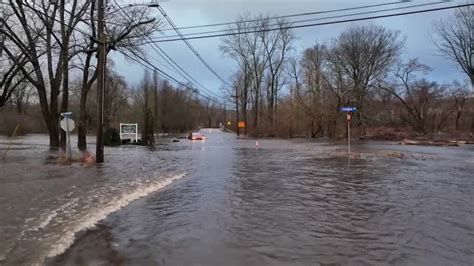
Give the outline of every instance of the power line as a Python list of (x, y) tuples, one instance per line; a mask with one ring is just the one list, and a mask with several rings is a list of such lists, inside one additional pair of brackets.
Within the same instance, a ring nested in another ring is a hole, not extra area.
[[(432, 12), (451, 9), (473, 6), (474, 4), (464, 4), (460, 5), (444, 7), (429, 9), (414, 11), (392, 14), (359, 18), (327, 22), (310, 24), (299, 25), (285, 26), (277, 28), (266, 29), (245, 31), (240, 32), (226, 33), (212, 35), (208, 35), (192, 37), (184, 37), (184, 40), (192, 40), (201, 39), (216, 38), (220, 37), (240, 35), (254, 33), (274, 31), (289, 29), (294, 29), (312, 27), (344, 23), (361, 21), (392, 17), (424, 13)], [(169, 39), (154, 39), (153, 41), (157, 43), (179, 41), (183, 40), (183, 38), (171, 38)]]
[(160, 12), (165, 18), (172, 27), (185, 43), (188, 47), (209, 70), (210, 71), (220, 80), (225, 84), (229, 83), (223, 79), (210, 65), (206, 62), (196, 50), (187, 40), (169, 17), (161, 6), (162, 5), (158, 5), (157, 7)]
[[(293, 14), (277, 16), (272, 17), (272, 19), (277, 19), (294, 17), (305, 16), (324, 14), (331, 13), (341, 12), (346, 11), (364, 9), (377, 7), (407, 3), (411, 0), (401, 0), (399, 1), (385, 3), (369, 5), (338, 9), (319, 11), (310, 12)], [(189, 29), (212, 27), (220, 26), (233, 25), (240, 23), (256, 22), (262, 19), (252, 19), (239, 22), (236, 21), (232, 22), (227, 22), (208, 24), (191, 26), (179, 27), (180, 30)], [(163, 31), (170, 31), (175, 29), (163, 29)]]
[[(157, 67), (141, 56), (133, 52), (132, 51), (133, 54), (136, 58), (135, 58), (125, 53), (122, 53), (124, 56), (135, 62), (152, 71), (155, 70), (159, 72), (162, 75), (176, 84), (181, 86), (187, 89), (195, 89), (193, 88), (188, 86), (170, 75)], [(209, 97), (200, 93), (198, 94), (200, 95), (208, 100), (218, 104), (222, 104), (222, 103), (213, 98)], [(137, 58), (144, 62), (147, 64), (145, 64), (136, 59)]]
[[(67, 24), (54, 17), (53, 17), (46, 13), (36, 9), (30, 6), (23, 3), (20, 4), (30, 9), (34, 12), (38, 14), (40, 14), (46, 18), (52, 19), (56, 22), (60, 23), (60, 24), (72, 29), (74, 31), (76, 31), (85, 35), (89, 37), (93, 37), (92, 36), (91, 34), (79, 29), (75, 27), (71, 27)], [(176, 81), (181, 85), (185, 87), (189, 88), (189, 86), (187, 86), (173, 78), (164, 72), (160, 70), (154, 66), (157, 70), (158, 69), (160, 73), (165, 73), (165, 76), (167, 76), (171, 79), (175, 80)], [(201, 95), (206, 98), (215, 102), (220, 103), (209, 97), (201, 93), (200, 95)], [(70, 12), (65, 10), (65, 12), (71, 14)], [(129, 58), (131, 56), (125, 55)], [(135, 62), (140, 63), (135, 60), (134, 59)], [(4, 21), (3, 18), (2, 21)]]
[[(215, 97), (222, 98), (222, 97), (214, 93), (196, 80), (170, 57), (164, 50), (155, 43), (151, 43), (154, 45), (150, 47), (162, 58), (180, 75), (184, 78), (189, 82), (192, 83), (189, 79), (193, 81), (197, 84), (204, 90)], [(115, 4), (119, 9), (119, 12), (124, 14), (126, 16), (131, 20), (134, 19), (129, 16), (118, 3), (114, 0)], [(145, 34), (146, 38), (152, 41), (150, 37), (151, 36), (149, 36)]]
[[(317, 18), (301, 20), (293, 21), (288, 21), (289, 24), (292, 24), (306, 22), (317, 21), (331, 19), (356, 16), (372, 14), (377, 13), (407, 9), (435, 5), (446, 3), (446, 1), (441, 1), (430, 3), (420, 4), (408, 6), (385, 9), (369, 11), (347, 14), (332, 16)], [(220, 30), (201, 32), (196, 32), (192, 33), (184, 34), (185, 37), (208, 34), (219, 33), (231, 33), (240, 29), (236, 28), (229, 28), (231, 29)], [(165, 36), (156, 38), (155, 40), (163, 39), (181, 37), (178, 35), (173, 35), (171, 36)], [(257, 29), (260, 27), (258, 25), (247, 27), (247, 29)], [(282, 24), (272, 24), (266, 25), (270, 27), (276, 26), (280, 26)], [(270, 17), (267, 19), (274, 19), (278, 17)], [(235, 22), (238, 23), (240, 22)], [(244, 23), (246, 22), (241, 22)]]

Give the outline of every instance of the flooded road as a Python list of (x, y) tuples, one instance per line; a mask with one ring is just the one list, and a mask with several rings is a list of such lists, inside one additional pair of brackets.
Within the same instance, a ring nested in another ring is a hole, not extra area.
[[(43, 163), (48, 148), (42, 145), (48, 139), (35, 136), (19, 140), (5, 162), (0, 162), (0, 208), (5, 211), (0, 214), (0, 234), (6, 236), (6, 241), (0, 242), (0, 264), (9, 265), (42, 263), (46, 257), (63, 254), (53, 259), (47, 259), (48, 264), (65, 265), (97, 264), (152, 265), (311, 265), (332, 264), (339, 265), (474, 265), (474, 146), (454, 147), (413, 147), (379, 143), (356, 144), (351, 161), (345, 156), (344, 143), (313, 142), (306, 140), (260, 140), (258, 148), (253, 140), (237, 140), (233, 135), (205, 129), (206, 141), (172, 143), (170, 139), (162, 139), (154, 150), (141, 147), (106, 148), (106, 165), (90, 168), (57, 166)], [(0, 147), (4, 148), (5, 142), (2, 138)]]

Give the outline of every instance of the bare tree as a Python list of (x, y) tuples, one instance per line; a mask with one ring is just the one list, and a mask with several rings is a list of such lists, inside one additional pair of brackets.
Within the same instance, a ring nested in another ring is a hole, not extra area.
[[(13, 91), (12, 99), (14, 102), (16, 106), (17, 111), (18, 115), (25, 114), (27, 110), (27, 108), (30, 102), (30, 98), (32, 97), (34, 88), (26, 81), (24, 80), (23, 79)], [(18, 79), (22, 79), (21, 75)]]
[(7, 58), (2, 59), (0, 62), (2, 65), (0, 71), (0, 107), (4, 106), (11, 96), (15, 94), (15, 90), (21, 85), (26, 78), (21, 74), (21, 70), (19, 66), (14, 62), (19, 62), (22, 64), (26, 64), (26, 57), (22, 57), (24, 58), (19, 58), (13, 62), (14, 61)]
[(295, 96), (295, 91), (299, 91), (301, 85), (300, 81), (301, 71), (302, 73), (300, 66), (299, 68), (298, 59), (295, 57), (289, 59), (289, 67), (287, 68), (288, 74), (290, 78), (291, 83), (290, 84), (290, 112), (289, 119), (290, 117), (289, 126), (289, 137), (292, 138), (294, 130), (293, 129), (294, 124), (293, 120), (294, 114), (294, 103), (293, 103)]
[(283, 84), (282, 79), (285, 73), (284, 71), (288, 60), (288, 54), (291, 48), (291, 45), (294, 40), (294, 36), (291, 30), (288, 29), (289, 23), (282, 19), (276, 21), (280, 30), (274, 31), (267, 31), (273, 25), (270, 25), (270, 19), (264, 19), (262, 21), (260, 38), (265, 52), (265, 59), (267, 66), (266, 77), (267, 75), (267, 91), (266, 89), (268, 118), (271, 126), (274, 126), (274, 115), (277, 110), (278, 94)]
[[(258, 17), (249, 22), (248, 16), (241, 16), (234, 28), (229, 29), (238, 34), (228, 36), (223, 39), (223, 43), (220, 47), (223, 52), (234, 59), (239, 65), (241, 72), (245, 74), (246, 79), (251, 79), (244, 82), (247, 84), (251, 84), (251, 88), (245, 88), (245, 90), (251, 90), (253, 101), (253, 126), (255, 129), (258, 125), (258, 119), (261, 96), (261, 89), (266, 63), (267, 65), (264, 46), (261, 41), (262, 37), (262, 34), (267, 34), (269, 33), (260, 31), (266, 24), (261, 22), (266, 20), (261, 16)], [(256, 31), (255, 29), (261, 29), (258, 31), (250, 33), (245, 33), (250, 30)]]
[(154, 121), (153, 117), (153, 113), (150, 104), (151, 95), (150, 94), (153, 82), (150, 78), (150, 75), (148, 71), (145, 71), (144, 77), (140, 86), (143, 91), (143, 103), (144, 101), (143, 108), (144, 120), (142, 134), (142, 140), (145, 145), (154, 145), (154, 135), (153, 128), (154, 130), (153, 121)]
[(125, 107), (130, 96), (129, 93), (129, 88), (124, 78), (114, 71), (110, 66), (107, 70), (107, 83), (108, 91), (106, 99), (104, 101), (104, 126), (105, 130), (112, 128), (116, 128), (118, 122), (120, 122), (116, 120), (120, 109), (121, 108)]
[(307, 122), (311, 138), (315, 138), (319, 134), (321, 134), (323, 129), (322, 123), (323, 111), (322, 112), (323, 104), (323, 84), (324, 80), (323, 75), (323, 70), (325, 62), (323, 46), (317, 45), (313, 47), (306, 49), (303, 53), (300, 63), (302, 77), (301, 80), (302, 81), (301, 85), (296, 86), (295, 96), (299, 105), (309, 120)]
[(398, 68), (394, 75), (396, 79), (389, 85), (378, 85), (378, 87), (387, 91), (397, 98), (403, 105), (407, 113), (405, 119), (412, 127), (416, 131), (421, 134), (426, 134), (428, 131), (428, 118), (429, 112), (433, 112), (433, 120), (436, 120), (437, 111), (437, 107), (434, 106), (434, 101), (442, 95), (442, 88), (440, 88), (436, 82), (430, 82), (425, 79), (417, 79), (416, 74), (427, 74), (432, 69), (414, 59), (413, 59), (408, 62), (403, 64), (399, 64)]
[[(20, 69), (25, 78), (36, 88), (44, 119), (48, 129), (50, 140), (50, 146), (59, 146), (59, 130), (58, 121), (59, 117), (58, 98), (61, 91), (61, 82), (63, 78), (64, 70), (70, 58), (64, 51), (69, 49), (68, 41), (71, 37), (75, 28), (81, 21), (84, 13), (88, 6), (88, 1), (79, 6), (79, 0), (72, 0), (69, 6), (74, 10), (66, 12), (64, 2), (59, 3), (46, 1), (31, 3), (27, 1), (15, 0), (8, 0), (10, 15), (4, 20), (2, 19), (3, 26), (0, 30), (7, 42), (11, 43), (11, 46), (5, 46), (4, 52)], [(28, 60), (26, 64), (18, 60), (18, 55), (22, 55)], [(31, 73), (28, 68), (35, 70)], [(57, 19), (58, 14), (62, 19)], [(46, 69), (42, 66), (46, 63)], [(47, 94), (49, 90), (49, 98)]]
[(372, 83), (385, 75), (390, 68), (397, 60), (403, 46), (403, 42), (399, 40), (400, 32), (389, 30), (381, 26), (371, 25), (365, 26), (353, 26), (341, 33), (339, 37), (333, 41), (330, 53), (327, 55), (329, 63), (334, 71), (338, 71), (337, 75), (340, 76), (340, 80), (344, 86), (352, 90), (352, 101), (358, 109), (357, 116), (358, 124), (363, 127), (363, 136), (365, 136), (365, 129), (366, 121), (364, 117), (365, 110), (364, 110), (366, 98)]
[(456, 113), (455, 124), (455, 129), (456, 131), (460, 131), (460, 120), (466, 110), (466, 104), (469, 98), (469, 91), (463, 86), (457, 82), (453, 82), (453, 87), (452, 96), (454, 100), (455, 109)]
[[(136, 7), (128, 8), (125, 15), (123, 10), (115, 8), (109, 9), (108, 16), (114, 18), (114, 23), (108, 23), (106, 29), (108, 38), (106, 51), (108, 53), (115, 51), (125, 54), (132, 59), (137, 55), (141, 57), (143, 52), (141, 49), (144, 39), (149, 37), (161, 27), (161, 21), (154, 19), (151, 10), (145, 7)], [(93, 84), (97, 78), (96, 63), (95, 56), (98, 50), (97, 42), (95, 4), (93, 0), (90, 6), (89, 13), (86, 17), (89, 31), (81, 36), (76, 47), (78, 55), (75, 59), (74, 66), (82, 71), (82, 83), (81, 87), (78, 129), (78, 147), (83, 150), (87, 147), (86, 138), (88, 126), (87, 107), (86, 108), (88, 95)]]
[(434, 29), (436, 34), (435, 43), (439, 51), (445, 56), (457, 64), (466, 74), (469, 78), (473, 89), (474, 89), (474, 6), (466, 6), (456, 10), (454, 16), (449, 20), (442, 20), (434, 24)]
[(153, 99), (154, 105), (153, 103), (154, 109), (154, 124), (155, 128), (154, 128), (157, 132), (158, 128), (159, 118), (159, 106), (158, 102), (159, 100), (158, 96), (159, 88), (159, 76), (157, 71), (155, 70), (153, 73), (153, 88), (152, 86), (153, 94)]

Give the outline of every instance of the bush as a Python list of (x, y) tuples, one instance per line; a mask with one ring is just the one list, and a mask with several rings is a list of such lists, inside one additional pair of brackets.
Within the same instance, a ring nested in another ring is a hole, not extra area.
[(107, 146), (120, 146), (121, 144), (120, 134), (118, 130), (118, 129), (113, 128), (109, 128), (105, 130), (104, 135), (104, 145)]
[(5, 135), (11, 137), (15, 131), (15, 128), (19, 125), (18, 129), (15, 134), (15, 136), (18, 136), (25, 135), (30, 131), (29, 120), (22, 117), (15, 112), (7, 111), (6, 112), (2, 112), (0, 116), (0, 134)]

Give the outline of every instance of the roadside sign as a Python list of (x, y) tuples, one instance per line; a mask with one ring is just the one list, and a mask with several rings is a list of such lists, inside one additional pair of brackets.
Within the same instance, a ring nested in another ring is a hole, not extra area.
[(353, 113), (349, 112), (347, 114), (347, 120), (349, 123), (352, 119), (352, 114)]
[(60, 114), (63, 118), (60, 122), (60, 127), (67, 133), (66, 136), (67, 145), (66, 152), (67, 157), (70, 162), (72, 155), (72, 151), (70, 137), (70, 132), (74, 130), (75, 126), (74, 120), (72, 118), (72, 112), (65, 112)]
[(238, 128), (245, 128), (246, 126), (245, 122), (243, 121), (239, 121), (238, 124)]
[(350, 160), (351, 146), (351, 126), (352, 116), (357, 110), (357, 108), (355, 107), (342, 107), (341, 106), (340, 111), (345, 112), (347, 112), (346, 116), (347, 122), (347, 131), (348, 149), (348, 154)]
[(69, 118), (73, 117), (72, 116), (72, 112), (63, 112), (65, 113), (61, 113), (61, 116)]
[(66, 117), (62, 119), (60, 123), (61, 129), (65, 131), (66, 132), (72, 132), (74, 130), (75, 126), (74, 120), (70, 119), (72, 118), (66, 118)]
[(136, 123), (131, 123), (133, 124), (127, 123), (120, 123), (120, 139), (123, 140), (129, 138), (134, 138), (136, 143), (137, 141), (138, 143), (138, 124)]
[(342, 107), (341, 106), (340, 111), (347, 112), (356, 112), (357, 110), (357, 108), (355, 107)]

